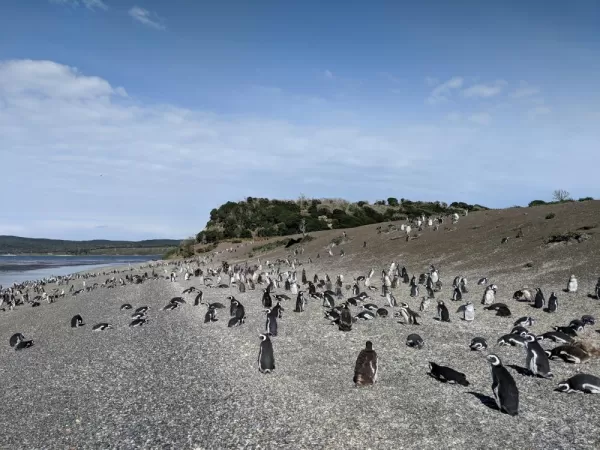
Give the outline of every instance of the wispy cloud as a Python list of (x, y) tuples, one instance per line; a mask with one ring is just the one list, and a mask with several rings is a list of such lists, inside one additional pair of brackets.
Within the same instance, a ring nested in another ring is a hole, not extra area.
[(469, 116), (468, 120), (476, 124), (481, 125), (489, 125), (492, 119), (490, 114), (486, 112), (482, 112), (478, 113), (475, 113)]
[(436, 86), (431, 92), (427, 99), (427, 103), (434, 104), (447, 100), (453, 90), (459, 89), (463, 86), (464, 78), (456, 76)]
[(157, 14), (146, 9), (142, 8), (138, 6), (133, 6), (129, 11), (129, 15), (135, 20), (147, 26), (160, 30), (165, 30), (166, 26), (164, 25), (163, 21)]
[(108, 10), (108, 5), (102, 0), (50, 0), (51, 3), (74, 7), (78, 6), (83, 5), (88, 9), (93, 11), (97, 9)]
[(520, 84), (516, 90), (511, 93), (511, 98), (522, 98), (534, 96), (540, 93), (541, 89), (537, 86), (533, 86), (522, 80)]
[(469, 87), (463, 90), (463, 95), (466, 97), (472, 97), (487, 98), (495, 96), (501, 93), (503, 88), (507, 85), (507, 82), (503, 80), (498, 80), (494, 82), (486, 84), (477, 84)]

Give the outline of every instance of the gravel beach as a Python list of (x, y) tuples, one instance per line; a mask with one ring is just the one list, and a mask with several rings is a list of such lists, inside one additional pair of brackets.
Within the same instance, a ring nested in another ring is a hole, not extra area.
[[(595, 284), (594, 268), (579, 277), (580, 291), (575, 294), (562, 293), (572, 267), (526, 272), (515, 255), (484, 266), (486, 244), (502, 247), (485, 225), (491, 218), (480, 216), (483, 224), (471, 238), (478, 245), (465, 250), (457, 233), (422, 238), (439, 257), (452, 254), (440, 270), (444, 288), (436, 297), (447, 302), (452, 322), (436, 322), (435, 302), (422, 314), (422, 325), (402, 325), (392, 316), (354, 324), (351, 332), (344, 333), (324, 319), (324, 310), (319, 300), (309, 299), (306, 312), (293, 313), (295, 299), (283, 303), (284, 315), (279, 321), (279, 335), (272, 338), (277, 370), (264, 376), (256, 369), (260, 335), (265, 325), (260, 288), (239, 295), (235, 289), (202, 287), (195, 280), (171, 282), (163, 278), (109, 289), (101, 288), (34, 308), (24, 306), (0, 314), (0, 376), (4, 382), (0, 394), (0, 447), (13, 449), (64, 448), (286, 448), (427, 449), (450, 448), (491, 449), (592, 449), (600, 447), (600, 396), (553, 392), (558, 383), (580, 371), (600, 376), (600, 362), (597, 358), (579, 366), (551, 360), (553, 381), (521, 375), (510, 365), (525, 366), (525, 350), (519, 347), (499, 347), (494, 344), (501, 335), (509, 333), (516, 318), (532, 314), (538, 321), (529, 329), (537, 335), (589, 313), (600, 319), (599, 301), (587, 297)], [(375, 267), (374, 285), (380, 286), (379, 274), (394, 259), (406, 265), (411, 275), (425, 272), (432, 259), (414, 246), (390, 248), (389, 238), (376, 235), (373, 227), (347, 231), (353, 241), (344, 246), (347, 256), (326, 258), (324, 248), (339, 231), (319, 234), (300, 258), (309, 278), (343, 273), (347, 282)], [(469, 351), (469, 343), (474, 336), (483, 336), (514, 377), (520, 392), (520, 415), (511, 418), (494, 409), (490, 370), (484, 352)], [(190, 285), (202, 289), (208, 302), (220, 301), (228, 307), (227, 295), (233, 295), (246, 307), (247, 321), (241, 327), (227, 328), (228, 309), (219, 310), (219, 322), (204, 324), (205, 305), (193, 306), (194, 294), (185, 294), (187, 304), (170, 312), (161, 308)], [(366, 340), (371, 340), (380, 358), (379, 380), (373, 387), (355, 388), (352, 382), (354, 363)], [(560, 298), (560, 311), (551, 315), (512, 300), (512, 293), (526, 284), (542, 286), (546, 297), (554, 290)], [(498, 318), (480, 304), (484, 286), (475, 285), (482, 273), (499, 286), (497, 300), (508, 304), (513, 313), (511, 318)], [(470, 383), (468, 387), (440, 383), (427, 375), (429, 360), (465, 373)], [(146, 327), (129, 328), (132, 311), (119, 311), (122, 303), (151, 306)], [(468, 278), (470, 290), (461, 302), (450, 301), (452, 279), (460, 273)], [(16, 352), (7, 343), (16, 331), (35, 341), (34, 347)], [(462, 322), (455, 310), (467, 300), (475, 303), (475, 322)], [(417, 311), (420, 299), (410, 298), (407, 285), (393, 291), (399, 302), (406, 302)], [(208, 266), (218, 267), (222, 259), (243, 261), (247, 256), (242, 249), (238, 252), (218, 254)], [(405, 346), (406, 335), (417, 332), (425, 339), (425, 347), (419, 351)], [(580, 336), (598, 345), (597, 325), (587, 328)], [(260, 258), (264, 262), (288, 255), (290, 250), (279, 249)], [(80, 313), (87, 325), (71, 330), (69, 319)], [(116, 328), (102, 332), (91, 332), (92, 325), (107, 321)], [(386, 305), (379, 291), (369, 291), (373, 304)], [(554, 265), (570, 257), (570, 253), (554, 253)], [(373, 245), (362, 249), (364, 240), (379, 241), (384, 251)], [(470, 231), (471, 215), (458, 226)], [(434, 245), (439, 236), (446, 236), (446, 247)], [(569, 250), (594, 255), (589, 247)], [(509, 219), (502, 229), (513, 230)], [(543, 341), (545, 349), (555, 346)]]

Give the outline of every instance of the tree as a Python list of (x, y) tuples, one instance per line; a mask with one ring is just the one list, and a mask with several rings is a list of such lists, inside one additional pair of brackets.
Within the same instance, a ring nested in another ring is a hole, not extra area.
[(399, 206), (399, 203), (397, 199), (392, 197), (391, 197), (387, 199), (387, 202), (389, 206), (395, 207)]
[(567, 191), (562, 189), (558, 189), (553, 192), (553, 197), (554, 201), (560, 202), (564, 202), (570, 200), (570, 193)]

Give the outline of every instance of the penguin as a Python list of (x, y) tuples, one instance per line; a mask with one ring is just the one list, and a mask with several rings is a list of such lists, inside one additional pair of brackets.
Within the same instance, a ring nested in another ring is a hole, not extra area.
[(575, 392), (593, 394), (600, 394), (600, 377), (583, 373), (579, 373), (568, 379), (559, 383), (555, 391), (560, 392), (571, 393)]
[(362, 308), (371, 311), (376, 311), (379, 309), (378, 306), (372, 303), (370, 303), (362, 305)]
[(454, 288), (452, 299), (454, 301), (462, 301), (462, 293), (459, 287), (458, 286)]
[(299, 291), (296, 301), (296, 307), (293, 312), (304, 312), (306, 304), (306, 300), (304, 296), (304, 291)]
[(126, 303), (127, 304), (123, 304), (120, 308), (120, 310), (128, 310), (132, 309), (132, 306), (131, 305)]
[(467, 302), (463, 307), (463, 320), (468, 321), (466, 322), (471, 322), (474, 320), (475, 316), (474, 306), (471, 302)]
[(218, 320), (217, 317), (217, 313), (216, 309), (210, 306), (208, 306), (206, 314), (205, 313), (204, 323), (214, 322)]
[(136, 319), (145, 318), (145, 313), (135, 313), (131, 316), (134, 320)]
[(532, 298), (532, 295), (530, 290), (526, 288), (523, 288), (523, 289), (515, 291), (513, 295), (513, 299), (517, 301), (530, 302)]
[(544, 378), (553, 378), (553, 374), (550, 370), (550, 366), (548, 357), (533, 334), (526, 334), (524, 337), (525, 341), (526, 357), (526, 367), (532, 375)]
[(131, 327), (137, 327), (142, 326), (148, 323), (148, 319), (146, 318), (140, 318), (132, 321), (129, 325)]
[(555, 331), (547, 332), (539, 336), (538, 335), (538, 340), (550, 340), (557, 343), (564, 344), (569, 344), (574, 342), (573, 337), (561, 332)]
[(364, 349), (360, 351), (356, 361), (355, 366), (353, 381), (356, 387), (368, 385), (372, 385), (377, 381), (378, 371), (378, 356), (375, 350), (373, 350), (373, 345), (371, 341), (367, 341)]
[(380, 317), (387, 317), (389, 313), (387, 309), (383, 308), (378, 308), (376, 312), (376, 314)]
[(95, 325), (94, 325), (92, 329), (94, 331), (102, 331), (113, 328), (112, 325), (111, 325), (107, 323), (99, 323)]
[(467, 280), (467, 278), (466, 277), (462, 277), (459, 284), (460, 291), (463, 293), (468, 293)]
[(423, 312), (424, 311), (429, 307), (430, 301), (430, 300), (424, 297), (423, 297), (421, 301), (419, 309)]
[(531, 306), (538, 309), (544, 308), (545, 304), (545, 298), (541, 289), (542, 288), (536, 288), (536, 293), (534, 301), (534, 305)]
[(554, 330), (568, 335), (569, 336), (573, 337), (577, 337), (578, 336), (576, 330), (571, 327), (567, 326), (566, 327), (562, 326), (554, 326), (553, 328)]
[(194, 300), (194, 306), (199, 306), (199, 304), (203, 302), (203, 291), (199, 290), (197, 295), (196, 296)]
[(417, 319), (420, 318), (420, 315), (414, 311), (410, 309), (409, 305), (406, 303), (402, 303), (399, 312), (395, 313), (395, 317), (401, 317), (404, 319), (404, 323), (407, 324), (420, 325)]
[(412, 284), (411, 287), (410, 293), (410, 297), (418, 297), (419, 293), (419, 288), (418, 284)]
[(496, 289), (496, 285), (491, 285), (485, 288), (487, 289), (484, 292), (481, 303), (486, 305), (490, 305), (494, 303), (495, 299)]
[(186, 301), (181, 297), (173, 297), (169, 302), (169, 303), (181, 305), (186, 303)]
[(273, 315), (279, 319), (281, 319), (283, 316), (284, 308), (282, 307), (280, 302), (278, 301), (276, 305), (271, 309)]
[(268, 288), (263, 290), (265, 291), (264, 292), (262, 298), (262, 304), (264, 308), (271, 308), (272, 306), (272, 299)]
[(442, 321), (443, 322), (450, 322), (450, 319), (448, 310), (443, 301), (438, 301), (437, 311), (438, 315), (437, 316), (438, 320)]
[(567, 288), (566, 291), (570, 293), (576, 293), (578, 288), (578, 282), (575, 276), (576, 275), (571, 275), (569, 280), (567, 284)]
[(514, 325), (513, 326), (515, 327), (520, 326), (524, 327), (528, 326), (532, 326), (535, 322), (535, 319), (531, 317), (527, 316), (526, 317), (522, 317), (515, 321)]
[(449, 367), (439, 365), (433, 362), (429, 362), (430, 371), (429, 375), (441, 382), (446, 383), (455, 383), (459, 384), (463, 386), (469, 386), (469, 383), (466, 377), (466, 375), (453, 369)]
[(161, 309), (164, 311), (171, 311), (179, 307), (179, 303), (169, 303)]
[(71, 322), (71, 327), (74, 328), (80, 327), (85, 325), (81, 316), (82, 315), (76, 315), (72, 317)]
[(259, 336), (261, 340), (259, 351), (258, 360), (258, 368), (260, 372), (265, 374), (272, 373), (275, 369), (275, 362), (273, 348), (272, 343), (268, 334), (262, 334)]
[(326, 293), (324, 293), (322, 306), (328, 308), (332, 308), (335, 306), (335, 302), (334, 298), (330, 295)]
[(528, 329), (522, 326), (516, 326), (512, 328), (511, 333), (512, 334), (516, 334), (521, 335), (529, 333)]
[(579, 333), (584, 331), (585, 325), (585, 323), (578, 319), (575, 319), (571, 321), (568, 326), (574, 330)]
[(354, 319), (371, 320), (375, 318), (375, 313), (371, 311), (365, 310), (364, 310), (360, 312), (354, 317)]
[(559, 358), (568, 363), (579, 364), (584, 363), (590, 360), (591, 356), (585, 351), (581, 348), (576, 346), (570, 345), (561, 345), (549, 351), (545, 352), (549, 359), (555, 360), (553, 359)]
[(278, 326), (276, 316), (277, 315), (272, 313), (272, 310), (267, 310), (267, 315), (265, 327), (266, 332), (264, 333), (275, 337), (278, 333)]
[(484, 277), (479, 279), (477, 284), (480, 285), (484, 285), (488, 283), (488, 278), (486, 277)]
[(388, 292), (386, 294), (386, 299), (390, 308), (397, 307), (398, 305), (397, 301), (395, 297), (392, 293)]
[(492, 389), (498, 407), (500, 411), (509, 415), (514, 416), (518, 415), (519, 403), (519, 392), (515, 381), (511, 374), (503, 365), (499, 357), (495, 354), (491, 354), (486, 357), (491, 366), (492, 384)]
[(142, 307), (138, 307), (135, 311), (137, 313), (145, 313), (151, 308), (148, 306), (140, 306)]
[(406, 345), (413, 348), (422, 349), (424, 345), (424, 341), (420, 335), (414, 333), (407, 336)]
[(587, 325), (595, 325), (595, 319), (593, 316), (589, 315), (583, 315), (581, 319), (582, 322)]
[(25, 339), (24, 335), (21, 333), (16, 333), (12, 335), (9, 340), (9, 343), (11, 347), (15, 347), (20, 342), (24, 341)]
[(558, 299), (554, 292), (551, 292), (551, 294), (548, 300), (548, 306), (546, 310), (546, 312), (551, 313), (555, 313), (558, 309)]
[(519, 346), (526, 347), (526, 341), (524, 337), (518, 334), (509, 334), (502, 336), (498, 339), (497, 344), (503, 346)]
[(599, 277), (596, 285), (595, 288), (595, 293), (596, 299), (600, 300), (600, 279)]
[(32, 347), (34, 345), (34, 341), (32, 340), (20, 340), (15, 346), (15, 351), (20, 351), (20, 350)]
[(471, 342), (469, 346), (472, 351), (480, 351), (484, 350), (488, 348), (488, 345), (485, 339), (481, 337), (476, 337), (471, 340)]
[(342, 331), (347, 332), (351, 331), (353, 322), (349, 307), (347, 303), (343, 303), (340, 314), (339, 325), (339, 330)]

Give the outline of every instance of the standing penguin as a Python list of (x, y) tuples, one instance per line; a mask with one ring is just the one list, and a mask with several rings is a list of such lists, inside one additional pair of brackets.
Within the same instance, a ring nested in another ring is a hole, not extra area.
[(419, 285), (415, 283), (411, 285), (411, 289), (410, 294), (411, 297), (418, 297), (419, 293)]
[(499, 410), (509, 415), (514, 416), (518, 415), (519, 399), (519, 392), (515, 381), (511, 374), (503, 365), (499, 357), (494, 354), (489, 354), (487, 359), (491, 366), (492, 382), (492, 388)]
[(266, 331), (265, 333), (270, 335), (273, 336), (277, 336), (278, 332), (277, 315), (277, 310), (267, 310), (267, 317), (265, 327)]
[(460, 286), (456, 286), (454, 289), (452, 299), (454, 301), (462, 301), (462, 293), (460, 288), (458, 287)]
[(552, 378), (553, 374), (551, 373), (549, 360), (547, 355), (539, 343), (535, 335), (531, 334), (524, 334), (526, 354), (526, 368), (530, 371), (532, 375), (547, 378)]
[(297, 296), (296, 303), (296, 307), (294, 311), (295, 312), (303, 312), (305, 308), (306, 302), (304, 295), (304, 291), (299, 291)]
[(438, 301), (438, 305), (437, 309), (438, 317), (439, 320), (445, 322), (450, 322), (449, 314), (448, 310), (443, 301)]
[(341, 310), (340, 314), (339, 325), (339, 330), (346, 332), (351, 331), (353, 321), (351, 313), (349, 308), (348, 303), (344, 303)]
[(372, 341), (367, 341), (365, 349), (361, 350), (356, 361), (353, 381), (357, 387), (359, 386), (372, 385), (377, 381), (378, 369), (378, 357), (377, 353), (373, 349)]
[(258, 337), (260, 337), (261, 341), (258, 358), (258, 368), (261, 373), (270, 373), (275, 370), (275, 364), (273, 348), (272, 343), (268, 334), (262, 334)]
[(556, 312), (558, 308), (558, 299), (554, 292), (551, 292), (551, 294), (548, 301), (548, 305), (547, 312), (552, 313)]
[(495, 302), (496, 286), (497, 285), (489, 285), (484, 292), (484, 293), (481, 304), (490, 305), (494, 303)]
[(269, 288), (265, 288), (264, 291), (262, 299), (262, 304), (264, 308), (271, 308), (272, 306), (272, 299), (269, 290)]
[(576, 275), (571, 274), (570, 278), (567, 285), (567, 292), (572, 293), (573, 293), (577, 292), (578, 286), (578, 282), (575, 276)]
[(463, 313), (463, 319), (466, 321), (470, 322), (474, 320), (475, 316), (474, 306), (471, 302), (467, 302), (467, 303), (464, 308)]
[(543, 308), (545, 305), (545, 298), (541, 288), (536, 288), (536, 293), (533, 307), (539, 309)]

